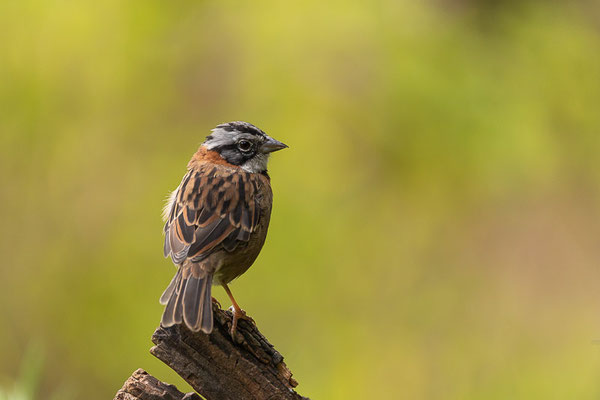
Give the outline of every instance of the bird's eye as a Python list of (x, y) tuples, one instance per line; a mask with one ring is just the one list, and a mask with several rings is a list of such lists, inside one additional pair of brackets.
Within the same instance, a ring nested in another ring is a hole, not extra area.
[(247, 152), (248, 151), (252, 148), (252, 144), (250, 141), (244, 140), (240, 140), (237, 145), (239, 150), (243, 152)]

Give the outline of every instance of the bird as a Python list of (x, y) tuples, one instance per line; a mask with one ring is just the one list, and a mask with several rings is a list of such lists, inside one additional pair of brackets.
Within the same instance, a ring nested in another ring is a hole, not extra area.
[(177, 267), (177, 272), (160, 298), (160, 303), (165, 306), (161, 321), (163, 328), (183, 323), (193, 332), (202, 331), (209, 335), (213, 329), (212, 298), (212, 286), (221, 285), (231, 300), (233, 316), (230, 333), (233, 338), (239, 318), (252, 320), (239, 306), (228, 286), (230, 282), (247, 271), (257, 258), (265, 242), (271, 214), (273, 196), (267, 166), (270, 153), (289, 147), (285, 144), (274, 139), (252, 124), (240, 120), (217, 125), (206, 138), (192, 157), (187, 166), (187, 171), (178, 187), (170, 195), (163, 210), (164, 228), (164, 257), (169, 257)]

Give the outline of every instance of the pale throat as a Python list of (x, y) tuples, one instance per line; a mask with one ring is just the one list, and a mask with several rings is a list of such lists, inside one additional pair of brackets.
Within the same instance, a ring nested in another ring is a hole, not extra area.
[(257, 153), (254, 157), (241, 164), (240, 167), (247, 172), (252, 173), (261, 173), (267, 171), (267, 166), (269, 158), (269, 154)]

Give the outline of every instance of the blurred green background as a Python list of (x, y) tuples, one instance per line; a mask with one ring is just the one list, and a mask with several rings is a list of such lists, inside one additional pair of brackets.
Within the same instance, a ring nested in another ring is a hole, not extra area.
[[(250, 121), (291, 147), (273, 156), (270, 165), (275, 201), (269, 238), (255, 266), (232, 286), (237, 299), (284, 356), (299, 382), (299, 392), (315, 399), (599, 399), (600, 393), (600, 7), (597, 2), (428, 0), (424, 1), (252, 1), (58, 1), (23, 0), (0, 2), (0, 314), (0, 385), (8, 397), (25, 384), (25, 398), (110, 399), (137, 367), (189, 391), (183, 381), (149, 354), (150, 339), (163, 311), (157, 300), (176, 269), (163, 257), (161, 209), (166, 195), (178, 185), (190, 157), (215, 124), (233, 120)], [(215, 287), (215, 297), (230, 305), (222, 289)]]

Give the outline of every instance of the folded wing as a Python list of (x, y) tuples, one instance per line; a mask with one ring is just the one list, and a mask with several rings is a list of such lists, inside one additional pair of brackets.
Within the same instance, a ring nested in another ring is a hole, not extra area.
[(260, 215), (256, 194), (259, 190), (261, 183), (260, 176), (224, 165), (205, 164), (188, 171), (171, 200), (164, 229), (165, 235), (164, 251), (165, 257), (170, 256), (175, 264), (180, 264), (189, 257), (195, 262), (200, 261), (212, 253), (222, 248), (232, 252), (240, 243), (247, 242), (258, 225)]

